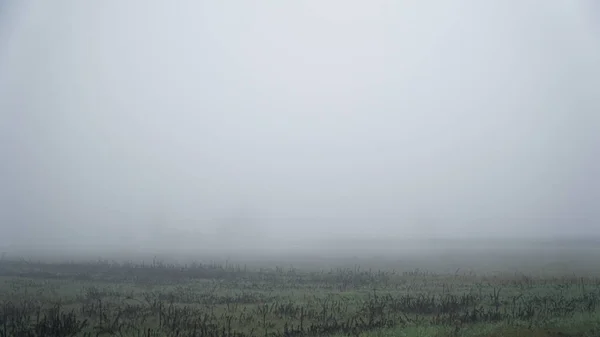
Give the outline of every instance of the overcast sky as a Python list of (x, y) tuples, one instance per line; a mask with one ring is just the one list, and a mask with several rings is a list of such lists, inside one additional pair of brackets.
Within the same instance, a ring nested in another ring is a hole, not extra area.
[(11, 1), (0, 3), (0, 148), (1, 244), (47, 240), (60, 243), (135, 242), (148, 234), (156, 242), (168, 228), (214, 234), (236, 215), (262, 237), (320, 237), (342, 233), (380, 237), (405, 233), (460, 235), (600, 234), (600, 8), (594, 0), (404, 1), (397, 0), (231, 1)]

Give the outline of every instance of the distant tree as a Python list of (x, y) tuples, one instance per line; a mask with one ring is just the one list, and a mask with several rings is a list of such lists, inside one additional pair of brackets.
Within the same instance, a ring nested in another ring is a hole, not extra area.
[(221, 243), (231, 246), (242, 247), (247, 246), (260, 239), (263, 235), (260, 219), (255, 212), (245, 209), (239, 209), (229, 214), (225, 215), (218, 220), (216, 229), (217, 239)]

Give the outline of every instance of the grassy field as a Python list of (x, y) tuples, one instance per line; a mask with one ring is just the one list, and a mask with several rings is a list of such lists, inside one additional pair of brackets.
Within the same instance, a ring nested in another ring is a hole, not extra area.
[[(587, 272), (583, 265), (573, 269), (577, 263), (545, 261), (528, 273), (512, 268), (520, 261), (532, 261), (524, 256), (515, 256), (498, 269), (480, 261), (481, 269), (414, 268), (418, 261), (364, 259), (342, 260), (293, 259), (295, 267), (276, 260), (235, 263), (228, 261), (179, 264), (164, 263), (155, 259), (144, 263), (102, 261), (84, 262), (54, 262), (4, 258), (0, 262), (0, 336), (321, 336), (600, 336), (600, 279), (595, 258), (586, 260)], [(456, 257), (447, 263), (438, 263), (438, 267), (461, 263)], [(433, 257), (422, 266), (432, 266)]]

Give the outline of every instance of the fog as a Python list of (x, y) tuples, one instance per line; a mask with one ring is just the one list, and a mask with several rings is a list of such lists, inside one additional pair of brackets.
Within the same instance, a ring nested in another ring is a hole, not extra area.
[(455, 1), (308, 0), (302, 1), (129, 1), (5, 1), (0, 4), (0, 245), (4, 250), (30, 248), (78, 250), (187, 251), (202, 248), (337, 248), (336, 244), (361, 239), (390, 241), (411, 238), (543, 238), (600, 235), (600, 6), (593, 0)]

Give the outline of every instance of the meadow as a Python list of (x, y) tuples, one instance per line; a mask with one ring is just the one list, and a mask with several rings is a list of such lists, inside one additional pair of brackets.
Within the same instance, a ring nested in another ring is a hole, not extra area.
[(61, 336), (235, 336), (239, 337), (330, 336), (537, 336), (600, 336), (600, 279), (597, 254), (575, 252), (571, 249), (563, 252), (563, 259), (545, 254), (521, 253), (508, 257), (488, 252), (484, 258), (481, 252), (408, 259), (372, 258), (317, 258), (233, 260), (165, 262), (157, 257), (144, 261), (92, 260), (53, 261), (6, 257), (0, 260), (0, 337)]

